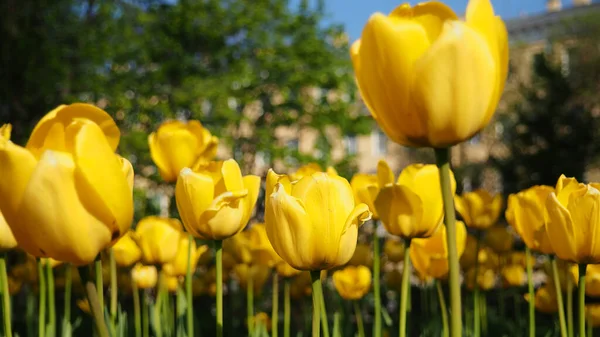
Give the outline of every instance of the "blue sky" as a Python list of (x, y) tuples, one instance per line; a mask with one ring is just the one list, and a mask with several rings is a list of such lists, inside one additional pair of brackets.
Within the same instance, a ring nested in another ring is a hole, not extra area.
[[(352, 42), (360, 36), (362, 28), (372, 13), (379, 12), (388, 13), (399, 4), (406, 2), (406, 0), (326, 0), (325, 2), (331, 21), (344, 24)], [(511, 18), (529, 14), (529, 15), (545, 11), (545, 4), (546, 0), (492, 0), (496, 12), (504, 18)], [(442, 0), (447, 4), (453, 8), (457, 14), (462, 15), (466, 7), (468, 0)], [(563, 0), (563, 6), (571, 6), (571, 0)], [(407, 1), (412, 5), (420, 1)]]

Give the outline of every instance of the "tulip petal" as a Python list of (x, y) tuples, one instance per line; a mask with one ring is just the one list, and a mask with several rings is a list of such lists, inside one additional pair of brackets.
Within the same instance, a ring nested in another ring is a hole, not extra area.
[(443, 3), (438, 1), (430, 1), (426, 2), (420, 3), (411, 8), (407, 3), (399, 6), (393, 11), (390, 13), (390, 17), (394, 16), (402, 18), (409, 18), (421, 24), (427, 33), (428, 39), (431, 42), (435, 41), (442, 31), (444, 22), (448, 20), (458, 20), (458, 18), (452, 9)]
[(562, 205), (557, 198), (555, 193), (553, 191), (549, 196), (546, 202), (546, 208), (548, 212), (549, 220), (545, 225), (552, 248), (558, 257), (564, 260), (570, 261), (574, 261), (577, 252), (577, 248), (576, 244), (572, 218), (567, 208)]
[(188, 168), (184, 168), (181, 172), (177, 181), (175, 190), (177, 207), (186, 230), (190, 232), (197, 237), (201, 235), (198, 230), (199, 227), (205, 225), (200, 223), (201, 214), (212, 204), (214, 193), (213, 179), (207, 175), (194, 172)]
[(165, 152), (161, 148), (158, 139), (157, 132), (152, 132), (148, 137), (148, 142), (150, 155), (152, 160), (157, 167), (162, 178), (166, 181), (171, 181), (175, 179), (176, 172), (172, 172)]
[(0, 197), (0, 211), (4, 216), (10, 227), (20, 226), (23, 223), (18, 215), (19, 209), (24, 200), (23, 196), (28, 185), (32, 174), (36, 166), (37, 162), (34, 156), (26, 149), (15, 144), (4, 138), (0, 137), (0, 195), (9, 197)]
[[(243, 190), (227, 192), (221, 194), (216, 197), (208, 208), (202, 214), (199, 222), (201, 225), (201, 232), (202, 236), (213, 240), (222, 240), (234, 235), (245, 228), (245, 224), (243, 222), (246, 211), (242, 205), (242, 201), (248, 194), (248, 189)], [(203, 227), (202, 224), (207, 224)]]
[(41, 157), (23, 197), (27, 201), (23, 203), (19, 213), (21, 226), (14, 226), (13, 231), (21, 247), (32, 255), (52, 257), (54, 259), (79, 265), (87, 264), (94, 260), (99, 252), (111, 242), (112, 231), (108, 226), (90, 214), (87, 209), (87, 205), (83, 204), (77, 187), (76, 168), (72, 157), (68, 154), (47, 150)]
[(593, 261), (585, 260), (576, 262), (595, 263), (600, 262), (600, 255), (598, 251), (597, 242), (600, 240), (598, 228), (600, 227), (600, 219), (599, 215), (600, 209), (600, 192), (593, 187), (588, 186), (571, 194), (567, 208), (572, 220), (574, 241), (578, 248), (578, 256), (582, 259), (586, 259), (593, 258)]
[(261, 178), (257, 176), (253, 175), (248, 175), (243, 177), (243, 185), (245, 189), (247, 189), (248, 193), (244, 200), (245, 209), (245, 213), (242, 223), (244, 227), (246, 226), (253, 213), (256, 203), (257, 202), (261, 184)]
[(221, 168), (221, 172), (223, 177), (223, 181), (225, 185), (226, 191), (236, 191), (244, 189), (244, 180), (243, 180), (240, 168), (236, 161), (232, 159), (230, 159), (223, 162), (223, 164)]
[(418, 195), (405, 186), (395, 184), (384, 187), (380, 192), (375, 202), (375, 206), (380, 217), (387, 231), (394, 235), (401, 236), (405, 238), (413, 238), (417, 237), (428, 236), (437, 228), (438, 223), (432, 228), (426, 228), (422, 227), (422, 220), (424, 211), (422, 202)]
[(377, 168), (377, 179), (379, 187), (381, 188), (389, 184), (393, 184), (394, 182), (394, 174), (390, 167), (389, 166), (386, 161), (382, 160), (381, 159), (378, 163)]
[(456, 143), (458, 139), (466, 140), (480, 130), (484, 123), (490, 102), (496, 86), (496, 81), (490, 81), (489, 78), (496, 78), (497, 67), (486, 43), (482, 37), (461, 22), (449, 21), (444, 25), (444, 30), (438, 39), (416, 63), (414, 73), (413, 97), (421, 123), (426, 124), (427, 137), (433, 146), (440, 147), (451, 145)]

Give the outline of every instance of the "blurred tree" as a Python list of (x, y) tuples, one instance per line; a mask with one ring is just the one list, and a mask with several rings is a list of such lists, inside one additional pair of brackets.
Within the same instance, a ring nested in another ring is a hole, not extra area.
[[(147, 151), (146, 136), (167, 118), (199, 119), (228, 146), (245, 171), (252, 170), (258, 154), (268, 164), (291, 156), (302, 162), (315, 160), (324, 166), (334, 164), (330, 155), (331, 141), (324, 130), (329, 127), (339, 128), (342, 134), (360, 134), (370, 131), (370, 118), (358, 112), (354, 97), (355, 88), (348, 55), (348, 40), (341, 27), (327, 23), (322, 0), (313, 3), (303, 0), (294, 9), (288, 0), (163, 0), (62, 0), (48, 1), (26, 0), (5, 0), (0, 5), (0, 32), (3, 43), (0, 62), (0, 121), (14, 123), (16, 141), (22, 142), (39, 117), (59, 104), (87, 100), (105, 109), (115, 117), (123, 132), (120, 151), (131, 159), (138, 171), (151, 164)], [(304, 128), (313, 128), (317, 135), (317, 157), (300, 153), (278, 138), (277, 129), (288, 126), (292, 135)]]
[(503, 142), (508, 151), (508, 155), (492, 157), (491, 162), (501, 173), (503, 180), (505, 193), (513, 193), (533, 185), (542, 184), (554, 186), (558, 178), (562, 174), (582, 180), (587, 167), (599, 150), (600, 135), (597, 131), (598, 119), (582, 104), (577, 100), (578, 96), (559, 67), (550, 63), (545, 55), (541, 54), (535, 57), (533, 77), (530, 84), (521, 86), (520, 94), (522, 99), (516, 102), (508, 114), (498, 115), (498, 120), (504, 124)]

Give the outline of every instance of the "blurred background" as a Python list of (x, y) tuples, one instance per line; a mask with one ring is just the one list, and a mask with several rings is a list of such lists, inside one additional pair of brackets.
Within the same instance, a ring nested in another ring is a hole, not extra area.
[[(0, 6), (0, 121), (13, 123), (13, 141), (22, 144), (39, 118), (59, 104), (80, 101), (91, 102), (111, 113), (123, 131), (119, 150), (136, 168), (136, 220), (146, 214), (164, 213), (172, 193), (161, 181), (148, 153), (147, 137), (164, 119), (198, 119), (220, 139), (219, 158), (235, 157), (245, 172), (263, 175), (270, 166), (281, 172), (310, 161), (335, 168), (348, 179), (355, 171), (375, 172), (377, 159), (385, 158), (395, 171), (415, 161), (433, 162), (433, 151), (403, 148), (389, 141), (374, 122), (357, 93), (348, 52), (349, 44), (358, 38), (365, 22), (374, 11), (388, 12), (400, 3), (392, 0), (366, 1), (314, 0), (2, 0)], [(600, 44), (600, 3), (589, 0), (493, 0), (496, 11), (506, 19), (511, 45), (510, 73), (504, 96), (494, 120), (481, 134), (454, 148), (453, 165), (462, 191), (483, 187), (493, 192), (512, 193), (535, 184), (554, 185), (560, 173), (586, 180), (600, 180), (598, 167)], [(446, 1), (460, 14), (468, 0)]]

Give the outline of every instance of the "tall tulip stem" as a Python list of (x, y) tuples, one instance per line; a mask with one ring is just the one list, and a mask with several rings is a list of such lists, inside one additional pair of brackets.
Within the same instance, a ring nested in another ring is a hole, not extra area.
[(399, 318), (399, 337), (407, 337), (406, 327), (407, 309), (408, 298), (408, 294), (410, 286), (410, 272), (411, 274), (410, 256), (409, 251), (411, 242), (410, 239), (406, 241), (404, 258), (403, 263), (403, 269), (401, 285), (400, 303)]
[(284, 280), (284, 337), (290, 337), (290, 319), (291, 314), (290, 291), (290, 281), (287, 277)]
[(51, 336), (55, 336), (56, 332), (56, 316), (55, 295), (54, 278), (53, 269), (51, 264), (49, 260), (46, 260), (46, 265), (45, 265), (47, 277), (48, 304), (48, 316), (49, 320), (47, 333)]
[(109, 250), (109, 257), (110, 279), (110, 313), (112, 332), (116, 335), (117, 328), (116, 325), (117, 316), (118, 296), (117, 273), (116, 263), (114, 253), (112, 247)]
[(101, 310), (103, 317), (104, 315), (104, 300), (103, 283), (103, 279), (102, 262), (99, 255), (94, 264), (95, 264), (95, 268), (96, 284), (98, 300)]
[(555, 289), (557, 299), (557, 303), (559, 318), (559, 322), (561, 337), (566, 337), (568, 335), (563, 302), (562, 293), (556, 258), (552, 254), (548, 257), (550, 258), (552, 270)]
[(320, 308), (322, 287), (320, 276), (320, 271), (311, 271), (312, 289), (313, 310), (312, 325), (312, 337), (320, 337), (320, 316), (321, 312)]
[(567, 323), (568, 337), (574, 337), (574, 328), (573, 305), (573, 278), (569, 275), (571, 277), (566, 277), (566, 283), (567, 293), (566, 291), (567, 299)]
[(320, 298), (320, 312), (321, 316), (320, 321), (321, 319), (321, 325), (323, 333), (323, 337), (328, 337), (330, 336), (329, 332), (328, 319), (324, 297), (324, 291), (321, 285)]
[(359, 300), (354, 300), (353, 303), (355, 313), (356, 323), (357, 323), (358, 337), (365, 337), (364, 326), (362, 316), (362, 312), (361, 312)]
[(579, 272), (578, 295), (578, 300), (579, 310), (578, 314), (579, 322), (579, 336), (586, 336), (585, 319), (586, 315), (585, 314), (585, 290), (586, 274), (587, 264), (579, 264)]
[(188, 247), (188, 253), (186, 271), (185, 288), (186, 286), (186, 314), (187, 332), (187, 336), (194, 336), (194, 330), (193, 307), (192, 281), (193, 275), (191, 261), (193, 252), (192, 247), (193, 249), (192, 243), (194, 239), (191, 233), (188, 237), (189, 242)]
[(535, 337), (535, 295), (533, 281), (533, 274), (532, 270), (533, 268), (531, 260), (531, 252), (529, 248), (525, 246), (526, 258), (527, 280), (528, 284), (529, 304), (529, 337)]
[[(99, 337), (107, 337), (109, 336), (106, 325), (104, 319), (103, 308), (100, 303), (99, 294), (94, 283), (91, 278), (90, 272), (88, 268), (84, 266), (85, 267), (78, 267), (79, 274), (83, 284), (84, 284), (87, 297), (95, 324)], [(96, 273), (98, 268), (96, 264)], [(100, 275), (101, 273), (101, 264), (100, 266)]]
[(254, 289), (252, 273), (249, 272), (247, 276), (246, 293), (247, 315), (248, 336), (254, 336), (256, 332), (254, 326)]
[(271, 330), (271, 337), (278, 337), (278, 314), (279, 308), (278, 310), (279, 296), (279, 281), (277, 273), (273, 273), (272, 297), (272, 304), (271, 325), (272, 323)]
[(481, 319), (482, 321), (480, 310), (480, 292), (478, 280), (479, 270), (479, 258), (480, 243), (481, 241), (478, 232), (476, 243), (474, 273), (474, 279), (473, 288), (474, 286), (473, 295), (473, 310), (474, 314), (473, 329), (473, 337), (480, 337), (481, 333)]
[(149, 331), (149, 322), (150, 324), (149, 310), (148, 299), (145, 291), (143, 291), (143, 298), (141, 299), (142, 307), (143, 324), (142, 329), (142, 333), (143, 337), (148, 337), (150, 336)]
[(157, 267), (158, 273), (158, 281), (153, 314), (154, 316), (154, 329), (156, 337), (163, 337), (163, 330), (162, 319), (161, 314), (164, 303), (164, 297), (163, 295), (165, 287), (165, 276), (160, 266)]
[(459, 269), (459, 260), (457, 247), (456, 224), (454, 202), (454, 198), (451, 187), (450, 170), (450, 148), (443, 148), (441, 149), (435, 149), (436, 163), (439, 169), (441, 189), (444, 206), (444, 221), (446, 228), (448, 251), (449, 273), (450, 302), (451, 316), (451, 327), (450, 329), (452, 337), (462, 337), (461, 307), (461, 299)]
[(443, 332), (442, 336), (444, 337), (448, 337), (449, 335), (448, 316), (447, 307), (443, 291), (442, 284), (440, 280), (436, 280), (435, 282), (436, 284), (437, 292), (442, 319), (443, 327)]
[(133, 301), (134, 316), (135, 336), (137, 337), (141, 337), (142, 335), (142, 329), (140, 306), (140, 299), (139, 292), (136, 281), (132, 279), (131, 282)]
[(217, 337), (223, 337), (223, 297), (222, 260), (222, 241), (218, 240), (215, 241), (216, 259), (216, 321), (216, 332)]
[(2, 287), (2, 309), (3, 315), (4, 335), (7, 337), (12, 337), (11, 317), (10, 298), (6, 265), (6, 255), (2, 254), (0, 257), (0, 284)]
[(64, 298), (63, 325), (63, 329), (69, 329), (69, 331), (63, 331), (63, 336), (70, 336), (72, 332), (70, 331), (71, 327), (70, 323), (71, 319), (71, 306), (72, 284), (72, 267), (70, 263), (65, 266), (65, 285)]
[(378, 221), (374, 219), (373, 224), (374, 227), (373, 232), (373, 273), (374, 281), (373, 279), (374, 302), (374, 316), (373, 337), (381, 337), (382, 331), (381, 297), (380, 289), (381, 285), (380, 278), (380, 242), (379, 238), (377, 234), (378, 225)]
[(44, 266), (41, 260), (38, 260), (37, 267), (38, 276), (39, 280), (39, 294), (40, 300), (39, 298), (38, 313), (38, 336), (45, 336), (46, 318), (46, 298), (47, 294), (46, 289), (46, 279), (44, 271)]

